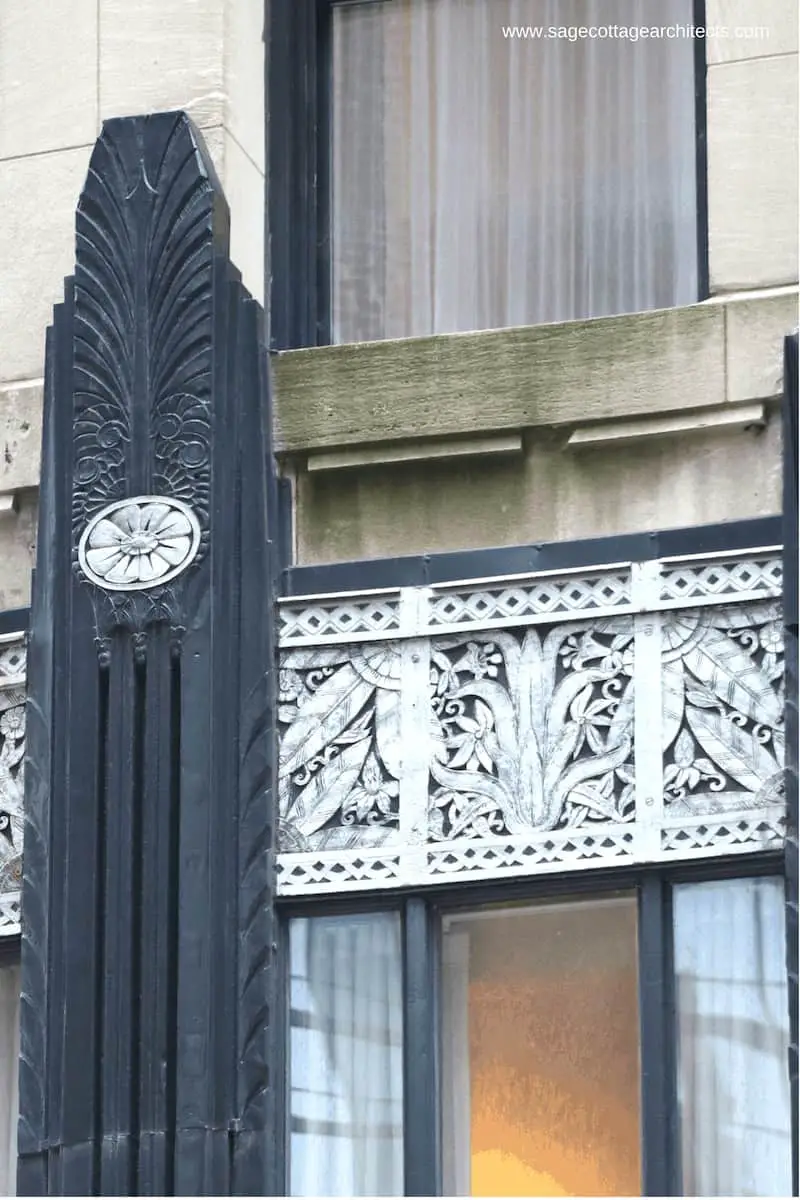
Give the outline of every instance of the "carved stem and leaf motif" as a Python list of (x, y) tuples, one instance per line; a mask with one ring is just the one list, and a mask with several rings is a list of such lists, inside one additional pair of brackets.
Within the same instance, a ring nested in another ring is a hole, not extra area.
[(626, 618), (585, 626), (559, 626), (551, 630), (530, 629), (523, 635), (501, 632), (478, 635), (466, 643), (433, 643), (431, 681), (436, 728), (429, 827), (433, 839), (543, 831), (597, 821), (628, 821), (633, 815), (633, 741), (632, 622)]

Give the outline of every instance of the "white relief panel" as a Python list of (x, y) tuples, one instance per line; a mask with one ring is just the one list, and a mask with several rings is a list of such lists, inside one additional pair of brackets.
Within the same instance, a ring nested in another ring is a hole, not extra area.
[(20, 896), (22, 876), (23, 821), (23, 762), (25, 746), (25, 670), (26, 658), (24, 640), (21, 635), (0, 637), (0, 937), (20, 933)]
[[(280, 604), (278, 887), (286, 895), (382, 889), (739, 854), (782, 846), (784, 834), (783, 768), (783, 661), (780, 559), (774, 548), (726, 557), (605, 567), (507, 580), (289, 600)], [(18, 932), (22, 842), (25, 648), (21, 635), (0, 637), (0, 936)]]
[(757, 602), (715, 609), (700, 609), (673, 612), (664, 621), (662, 639), (662, 742), (664, 753), (664, 805), (669, 817), (732, 813), (781, 805), (784, 761), (783, 634), (779, 604)]
[[(566, 577), (491, 585), (405, 590), (396, 594), (399, 632), (378, 643), (327, 641), (294, 649), (292, 636), (281, 651), (279, 890), (286, 894), (401, 887), (753, 852), (783, 843), (783, 653), (780, 602), (780, 565), (773, 551), (744, 556), (647, 564), (595, 570), (568, 580), (574, 602), (586, 602), (569, 620), (556, 603), (550, 618), (530, 598), (566, 589)], [(591, 608), (610, 579), (618, 580), (604, 611)], [(369, 598), (335, 597), (338, 614)], [(315, 621), (332, 599), (314, 598)], [(509, 624), (512, 608), (520, 613), (519, 626)]]
[(740, 557), (724, 556), (609, 565), (580, 571), (573, 570), (433, 586), (358, 593), (296, 597), (279, 602), (279, 637), (282, 648), (353, 643), (407, 637), (433, 637), (443, 634), (528, 626), (588, 617), (592, 619), (638, 612), (720, 604), (781, 596), (781, 568), (780, 550), (772, 547)]

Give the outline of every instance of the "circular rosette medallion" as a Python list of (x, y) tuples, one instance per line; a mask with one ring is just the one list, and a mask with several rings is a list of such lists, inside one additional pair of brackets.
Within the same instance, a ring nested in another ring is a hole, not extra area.
[(196, 557), (200, 541), (200, 526), (192, 510), (181, 501), (155, 496), (139, 496), (116, 502), (104, 508), (93, 517), (81, 536), (78, 551), (80, 567), (91, 582), (106, 590), (131, 591), (155, 587), (175, 579)]

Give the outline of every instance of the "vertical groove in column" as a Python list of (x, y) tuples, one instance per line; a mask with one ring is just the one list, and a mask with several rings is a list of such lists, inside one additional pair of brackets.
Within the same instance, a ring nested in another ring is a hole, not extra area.
[(169, 711), (170, 715), (169, 770), (168, 870), (167, 881), (167, 931), (165, 1074), (165, 1195), (174, 1195), (176, 1171), (177, 1072), (178, 1053), (177, 1034), (178, 982), (178, 951), (180, 892), (180, 852), (181, 832), (180, 773), (182, 754), (182, 719), (181, 663), (179, 655), (173, 652), (169, 665)]
[(95, 854), (96, 860), (96, 903), (98, 915), (95, 932), (95, 1010), (97, 1014), (96, 1040), (93, 1063), (95, 1105), (92, 1180), (93, 1195), (100, 1195), (102, 1186), (101, 1151), (103, 1142), (102, 1075), (103, 1056), (100, 1052), (104, 1039), (105, 940), (106, 934), (102, 889), (106, 871), (106, 813), (107, 801), (106, 782), (109, 724), (109, 672), (106, 665), (99, 669), (97, 782), (96, 787), (98, 801)]
[(142, 655), (135, 658), (133, 669), (133, 732), (132, 769), (133, 779), (131, 825), (131, 960), (130, 964), (131, 1022), (130, 1076), (128, 1083), (130, 1095), (130, 1156), (128, 1166), (129, 1181), (128, 1186), (130, 1196), (139, 1195), (139, 1177), (141, 1116), (142, 1012), (145, 1002), (142, 989), (143, 977), (143, 953), (153, 951), (153, 944), (144, 945), (143, 938), (145, 896), (144, 887), (143, 830), (145, 815), (145, 787), (147, 659)]
[(132, 640), (127, 632), (119, 631), (111, 639), (111, 660), (109, 670), (109, 719), (105, 799), (105, 895), (104, 986), (101, 1101), (104, 1137), (101, 1154), (102, 1195), (126, 1195), (131, 1185), (132, 1094), (131, 1090), (134, 1019), (132, 968), (134, 953), (134, 861), (133, 856), (136, 794), (135, 737), (136, 690)]

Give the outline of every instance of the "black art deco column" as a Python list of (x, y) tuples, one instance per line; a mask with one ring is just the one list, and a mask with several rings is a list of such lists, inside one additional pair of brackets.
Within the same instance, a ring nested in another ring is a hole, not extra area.
[(228, 261), (228, 210), (201, 139), (185, 114), (108, 121), (96, 145), (77, 213), (76, 266), (48, 336), (41, 508), (29, 654), (29, 709), (23, 911), (19, 1192), (30, 1195), (262, 1194), (274, 1188), (274, 1084), (269, 1068), (273, 1010), (271, 813), (274, 752), (271, 527), (275, 510), (261, 316)]

